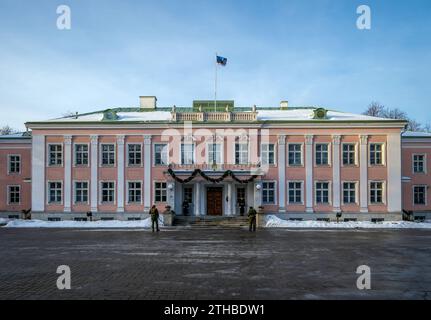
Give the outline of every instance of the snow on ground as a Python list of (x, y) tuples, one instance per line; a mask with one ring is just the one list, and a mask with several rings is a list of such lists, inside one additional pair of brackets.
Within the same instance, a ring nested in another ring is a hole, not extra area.
[(0, 226), (3, 225), (7, 224), (10, 220), (11, 219), (1, 218), (0, 219)]
[[(144, 220), (129, 221), (111, 220), (104, 221), (100, 220), (91, 222), (89, 221), (54, 221), (32, 220), (16, 220), (10, 221), (6, 224), (5, 228), (151, 228), (151, 218), (148, 218)], [(159, 226), (163, 226), (163, 219), (159, 217)]]
[(343, 229), (361, 228), (368, 229), (366, 228), (375, 229), (405, 229), (410, 228), (415, 229), (419, 228), (424, 229), (431, 228), (431, 222), (422, 222), (422, 223), (402, 221), (387, 221), (375, 223), (369, 221), (343, 222), (339, 222), (311, 221), (290, 221), (278, 218), (279, 217), (272, 215), (266, 216), (266, 222), (265, 227), (275, 228), (279, 227), (280, 228), (345, 228)]

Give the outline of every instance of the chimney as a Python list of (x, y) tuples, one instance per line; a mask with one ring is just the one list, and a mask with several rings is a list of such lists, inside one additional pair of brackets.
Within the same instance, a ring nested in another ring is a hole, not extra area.
[(281, 110), (285, 110), (288, 109), (288, 101), (281, 101), (280, 104), (280, 108)]
[(156, 109), (156, 104), (157, 100), (156, 96), (141, 96), (139, 97), (140, 101), (140, 108), (145, 109)]

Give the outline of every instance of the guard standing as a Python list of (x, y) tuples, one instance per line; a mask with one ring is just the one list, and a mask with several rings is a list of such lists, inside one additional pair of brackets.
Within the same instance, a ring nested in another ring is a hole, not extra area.
[(249, 231), (256, 231), (256, 217), (257, 213), (255, 209), (251, 206), (249, 209), (248, 213), (249, 225)]
[(155, 205), (153, 205), (150, 210), (151, 219), (152, 225), (152, 232), (154, 232), (154, 225), (156, 225), (156, 231), (159, 232), (159, 226), (158, 222), (159, 214), (158, 210)]

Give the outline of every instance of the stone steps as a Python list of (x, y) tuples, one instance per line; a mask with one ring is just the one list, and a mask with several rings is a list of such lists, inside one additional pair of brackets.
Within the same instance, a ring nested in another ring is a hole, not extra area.
[(174, 226), (185, 226), (208, 227), (241, 227), (248, 226), (248, 218), (243, 216), (228, 217), (222, 216), (216, 216), (218, 217), (210, 216), (204, 216), (200, 217), (192, 216), (176, 216), (174, 219)]

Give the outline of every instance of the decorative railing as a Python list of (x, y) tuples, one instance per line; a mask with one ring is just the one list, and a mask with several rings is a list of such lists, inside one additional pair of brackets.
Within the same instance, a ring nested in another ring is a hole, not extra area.
[(179, 122), (191, 121), (194, 122), (228, 122), (232, 121), (239, 122), (249, 122), (256, 121), (257, 117), (257, 112), (250, 112), (172, 112), (172, 121)]

